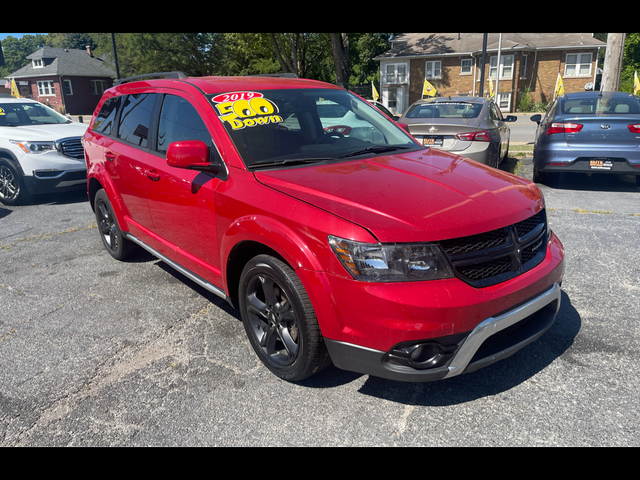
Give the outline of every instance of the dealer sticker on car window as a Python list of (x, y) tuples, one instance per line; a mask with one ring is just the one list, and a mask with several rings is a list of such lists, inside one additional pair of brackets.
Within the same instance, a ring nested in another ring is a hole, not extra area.
[(277, 105), (264, 97), (260, 92), (232, 92), (214, 96), (211, 100), (218, 113), (220, 120), (229, 124), (233, 130), (237, 130), (249, 127), (274, 123), (280, 123), (284, 121), (282, 117), (278, 115), (279, 111)]

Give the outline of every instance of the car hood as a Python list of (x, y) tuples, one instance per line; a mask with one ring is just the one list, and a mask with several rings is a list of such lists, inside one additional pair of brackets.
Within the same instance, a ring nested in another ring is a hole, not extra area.
[(545, 205), (537, 186), (529, 181), (462, 157), (433, 149), (414, 152), (370, 158), (326, 165), (255, 172), (255, 177), (263, 184), (332, 213), (366, 228), (381, 242), (433, 241), (476, 234), (513, 224), (531, 216)]
[(88, 127), (88, 124), (78, 123), (73, 123), (67, 124), (35, 125), (26, 126), (10, 127), (4, 126), (0, 127), (0, 137), (17, 140), (30, 141), (54, 141), (62, 138), (71, 137), (82, 137)]

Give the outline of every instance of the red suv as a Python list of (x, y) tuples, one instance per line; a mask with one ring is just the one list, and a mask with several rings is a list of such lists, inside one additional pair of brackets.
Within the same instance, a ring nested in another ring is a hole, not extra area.
[(560, 304), (560, 286), (564, 272), (563, 245), (548, 227), (543, 196), (534, 183), (464, 158), (424, 146), (368, 102), (342, 88), (317, 81), (272, 76), (195, 78), (172, 72), (121, 81), (103, 94), (84, 138), (89, 195), (105, 248), (115, 259), (123, 259), (140, 246), (239, 309), (249, 340), (262, 362), (279, 377), (291, 381), (303, 380), (333, 362), (338, 368), (402, 381), (433, 381), (469, 372), (508, 356), (543, 334), (552, 325)]

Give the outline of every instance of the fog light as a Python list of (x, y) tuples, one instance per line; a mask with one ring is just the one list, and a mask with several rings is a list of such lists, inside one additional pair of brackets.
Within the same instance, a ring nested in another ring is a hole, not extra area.
[(447, 362), (457, 348), (457, 345), (442, 345), (436, 342), (423, 342), (413, 344), (405, 344), (399, 345), (392, 349), (387, 355), (387, 361), (417, 369), (428, 369), (440, 366)]

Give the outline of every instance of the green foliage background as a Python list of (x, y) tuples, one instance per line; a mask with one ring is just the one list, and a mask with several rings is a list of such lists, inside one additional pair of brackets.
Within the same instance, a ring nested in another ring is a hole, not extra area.
[[(276, 73), (284, 71), (276, 54), (276, 43), (282, 59), (288, 59), (290, 65), (300, 77), (335, 82), (336, 75), (330, 35), (325, 33), (115, 33), (119, 74), (121, 78), (138, 74), (179, 70), (191, 76), (222, 75), (243, 75)], [(18, 39), (9, 35), (2, 43), (4, 66), (0, 65), (0, 77), (8, 75), (28, 64), (27, 56), (44, 46), (84, 50), (90, 44), (95, 56), (102, 59), (115, 71), (114, 51), (110, 33), (49, 33), (44, 35), (25, 35)], [(372, 81), (379, 83), (379, 65), (372, 59), (390, 48), (391, 33), (349, 33), (351, 75), (349, 85), (370, 85)]]

